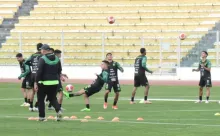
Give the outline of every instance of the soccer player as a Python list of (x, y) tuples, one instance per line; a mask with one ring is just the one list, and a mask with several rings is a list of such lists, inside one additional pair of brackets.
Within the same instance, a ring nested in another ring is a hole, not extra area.
[[(30, 71), (30, 67), (24, 63), (25, 61), (22, 54), (20, 53), (19, 52), (16, 56), (17, 60), (19, 63), (21, 71), (21, 75), (18, 78), (20, 81), (23, 77), (24, 78), (22, 82), (21, 90), (23, 94), (25, 102), (20, 106), (26, 106), (24, 107), (30, 106), (30, 95), (31, 95), (29, 90), (31, 89), (31, 84), (30, 86), (31, 82), (30, 80), (31, 76), (30, 78), (31, 73)], [(26, 88), (29, 91), (27, 92), (26, 93)]]
[(107, 70), (108, 70), (109, 62), (105, 60), (103, 60), (101, 65), (102, 71), (102, 73), (98, 75), (97, 73), (96, 75), (97, 77), (95, 81), (90, 85), (79, 91), (75, 93), (71, 93), (71, 94), (65, 91), (63, 91), (64, 95), (68, 98), (71, 97), (80, 96), (84, 94), (85, 104), (86, 104), (86, 108), (85, 108), (80, 111), (91, 111), (89, 101), (89, 97), (96, 93), (98, 93), (102, 88), (104, 84), (108, 82), (109, 78), (109, 74)]
[(146, 64), (147, 60), (146, 54), (146, 50), (145, 48), (141, 48), (140, 51), (141, 55), (138, 56), (135, 60), (134, 69), (135, 67), (134, 80), (134, 86), (131, 99), (130, 104), (135, 104), (134, 99), (136, 92), (137, 88), (141, 86), (144, 86), (145, 87), (145, 91), (144, 102), (146, 104), (151, 104), (151, 102), (147, 100), (148, 95), (150, 86), (148, 82), (148, 80), (145, 74), (145, 70), (146, 71), (152, 74), (153, 72), (147, 68)]
[(121, 90), (121, 89), (118, 78), (118, 70), (121, 70), (119, 71), (124, 72), (124, 70), (120, 65), (118, 62), (114, 61), (113, 60), (112, 53), (107, 53), (106, 56), (106, 58), (109, 63), (109, 83), (106, 84), (106, 89), (105, 87), (106, 91), (104, 97), (104, 103), (103, 108), (106, 109), (107, 109), (107, 105), (108, 95), (111, 91), (113, 87), (115, 94), (114, 102), (112, 108), (114, 109), (118, 109), (117, 104), (118, 99), (119, 97), (119, 93)]
[(42, 43), (38, 43), (37, 46), (37, 52), (31, 55), (25, 62), (25, 64), (30, 66), (32, 67), (31, 76), (31, 87), (33, 88), (32, 97), (31, 97), (29, 110), (32, 111), (38, 111), (38, 102), (36, 101), (34, 108), (33, 105), (34, 97), (35, 93), (34, 88), (34, 84), (36, 76), (36, 73), (38, 69), (38, 62), (40, 58), (41, 57), (42, 57), (41, 53), (40, 51), (43, 44)]
[(201, 103), (202, 101), (203, 92), (203, 88), (206, 87), (206, 102), (204, 103), (209, 103), (210, 89), (212, 87), (211, 76), (211, 64), (210, 60), (207, 59), (208, 53), (206, 51), (202, 51), (201, 54), (202, 59), (199, 61), (199, 65), (197, 69), (193, 69), (192, 71), (194, 72), (195, 70), (196, 72), (200, 71), (200, 78), (199, 87), (200, 85), (199, 90), (199, 100), (194, 103)]

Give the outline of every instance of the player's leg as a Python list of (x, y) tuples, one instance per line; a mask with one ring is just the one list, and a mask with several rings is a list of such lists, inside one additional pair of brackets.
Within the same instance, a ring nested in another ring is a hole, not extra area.
[(43, 121), (46, 120), (45, 117), (45, 101), (43, 100), (45, 100), (47, 88), (43, 85), (42, 84), (38, 84), (38, 89), (37, 94), (39, 110), (39, 121)]
[(61, 81), (59, 81), (58, 90), (58, 102), (60, 106), (61, 110), (65, 110), (62, 108), (63, 96), (63, 89)]
[(153, 103), (148, 100), (148, 96), (150, 87), (148, 80), (146, 76), (143, 76), (141, 79), (141, 86), (144, 86), (145, 87), (144, 96), (144, 103), (146, 104), (150, 104)]
[(134, 99), (134, 98), (136, 94), (137, 88), (140, 87), (140, 81), (138, 76), (135, 76), (134, 79), (134, 87), (132, 93), (130, 104), (135, 104)]
[(107, 105), (108, 97), (109, 93), (110, 93), (112, 88), (112, 84), (110, 83), (106, 84), (106, 88), (105, 86), (106, 91), (104, 95), (104, 101), (103, 108), (106, 109), (107, 109), (108, 103)]
[(90, 107), (89, 98), (89, 97), (85, 92), (84, 97), (86, 108), (85, 108), (80, 111), (91, 111)]
[(212, 86), (212, 84), (211, 79), (207, 79), (206, 82), (206, 102), (204, 103), (209, 103), (210, 91), (210, 90)]
[(61, 119), (62, 113), (60, 109), (59, 103), (58, 103), (56, 95), (57, 95), (57, 89), (58, 85), (49, 85), (51, 86), (47, 86), (47, 90), (46, 93), (49, 101), (55, 109), (55, 110), (57, 114), (57, 121), (60, 121)]
[(119, 82), (115, 82), (113, 85), (113, 87), (115, 94), (114, 100), (112, 108), (116, 110), (117, 109), (118, 109), (117, 103), (119, 98), (119, 93), (121, 92), (121, 88)]
[(84, 94), (85, 92), (84, 88), (83, 90), (82, 88), (81, 90), (75, 93), (69, 93), (65, 91), (63, 91), (63, 94), (66, 96), (64, 97), (70, 98), (71, 97), (80, 96)]
[(205, 85), (205, 83), (203, 79), (200, 79), (199, 86), (199, 100), (194, 103), (201, 103), (202, 101), (203, 92), (203, 88)]

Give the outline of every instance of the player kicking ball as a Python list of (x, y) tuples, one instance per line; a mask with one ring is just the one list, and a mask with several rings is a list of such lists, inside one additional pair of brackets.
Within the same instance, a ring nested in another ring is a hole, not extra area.
[(104, 84), (108, 82), (109, 74), (107, 70), (108, 70), (109, 62), (105, 60), (103, 60), (101, 65), (102, 73), (98, 75), (97, 73), (96, 75), (97, 77), (95, 81), (90, 85), (79, 91), (75, 93), (71, 93), (71, 94), (65, 91), (63, 91), (63, 93), (67, 98), (71, 97), (80, 96), (84, 94), (85, 104), (86, 104), (86, 108), (85, 108), (80, 111), (92, 111), (90, 110), (89, 97), (92, 96), (94, 94), (100, 92)]
[(147, 60), (146, 54), (146, 50), (145, 48), (141, 48), (140, 51), (141, 55), (140, 55), (135, 59), (135, 63), (134, 65), (135, 69), (134, 78), (134, 86), (131, 99), (130, 104), (135, 104), (134, 99), (136, 92), (137, 88), (141, 86), (144, 86), (145, 87), (145, 91), (144, 102), (146, 104), (151, 104), (151, 102), (147, 100), (149, 90), (150, 86), (148, 82), (147, 78), (145, 74), (145, 70), (146, 71), (152, 74), (153, 72), (147, 68), (146, 64)]
[(121, 90), (121, 89), (118, 78), (118, 70), (121, 70), (119, 71), (124, 72), (124, 70), (120, 65), (118, 62), (113, 61), (113, 59), (111, 58), (113, 58), (111, 53), (107, 53), (106, 58), (109, 63), (109, 77), (110, 81), (106, 84), (106, 89), (105, 87), (106, 91), (104, 97), (104, 103), (103, 108), (106, 109), (107, 109), (107, 105), (108, 95), (111, 91), (113, 87), (115, 94), (114, 102), (112, 108), (116, 110), (117, 108), (118, 110), (117, 104), (119, 96), (119, 94)]
[(202, 101), (203, 92), (203, 88), (206, 87), (206, 102), (204, 103), (209, 103), (210, 91), (211, 86), (212, 88), (211, 75), (211, 64), (210, 60), (207, 59), (208, 53), (206, 51), (202, 51), (201, 54), (202, 59), (199, 61), (199, 65), (197, 69), (196, 69), (191, 70), (194, 72), (195, 70), (196, 72), (200, 71), (200, 78), (199, 87), (200, 85), (199, 90), (199, 100), (194, 103), (201, 103)]

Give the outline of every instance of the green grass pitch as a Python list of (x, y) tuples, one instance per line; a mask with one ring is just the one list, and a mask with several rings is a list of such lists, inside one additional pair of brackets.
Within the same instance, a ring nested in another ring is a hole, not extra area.
[[(111, 93), (109, 100), (109, 106), (107, 110), (103, 110), (103, 98), (104, 90), (90, 98), (92, 112), (79, 112), (84, 106), (84, 101), (82, 96), (69, 99), (64, 99), (63, 107), (67, 110), (64, 111), (64, 116), (70, 116), (74, 115), (81, 119), (88, 115), (93, 118), (86, 123), (82, 123), (78, 120), (57, 122), (50, 120), (46, 122), (28, 121), (27, 117), (37, 117), (38, 113), (34, 112), (29, 112), (28, 108), (20, 107), (23, 101), (20, 91), (20, 84), (4, 83), (0, 83), (0, 112), (0, 132), (1, 136), (78, 136), (135, 136), (133, 135), (140, 136), (215, 136), (219, 135), (220, 129), (220, 116), (214, 116), (215, 112), (220, 112), (220, 105), (216, 102), (197, 104), (192, 101), (171, 101), (172, 99), (193, 100), (197, 100), (198, 87), (194, 86), (152, 86), (150, 90), (149, 99), (168, 99), (164, 101), (152, 100), (153, 104), (149, 105), (141, 104), (130, 105), (129, 101), (132, 89), (132, 86), (122, 86), (121, 99), (118, 104), (119, 108), (118, 110), (112, 110), (111, 107), (112, 106), (114, 93)], [(220, 94), (218, 86), (212, 89), (210, 100), (216, 100), (220, 99)], [(143, 88), (139, 88), (136, 98), (137, 103), (143, 96)], [(46, 110), (46, 116), (55, 115), (53, 111)], [(115, 117), (120, 117), (120, 122), (110, 122)], [(85, 86), (83, 85), (74, 85), (76, 91)], [(95, 120), (100, 116), (104, 117), (105, 121), (99, 121)], [(137, 121), (138, 116), (145, 119), (142, 121)]]

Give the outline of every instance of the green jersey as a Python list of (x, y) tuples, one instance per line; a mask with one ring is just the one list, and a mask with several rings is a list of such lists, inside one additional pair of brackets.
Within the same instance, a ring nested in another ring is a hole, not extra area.
[(103, 70), (101, 74), (98, 75), (96, 80), (90, 85), (92, 86), (96, 86), (103, 87), (103, 85), (109, 81), (109, 75), (108, 71), (104, 70)]
[(112, 61), (111, 63), (110, 61), (109, 70), (109, 80), (113, 82), (118, 81), (118, 71), (119, 69), (122, 73), (124, 70), (123, 69), (118, 62)]
[[(200, 70), (200, 74), (201, 78), (210, 78), (211, 76), (211, 75), (210, 71), (205, 70), (204, 68), (205, 66), (207, 68), (211, 68), (211, 64), (210, 60), (207, 60), (206, 58), (205, 62), (202, 62), (202, 60), (199, 61), (199, 64), (198, 69)], [(201, 66), (203, 63), (204, 67), (202, 67)]]
[(147, 68), (146, 64), (147, 60), (147, 57), (142, 55), (138, 56), (135, 60), (134, 69), (135, 67), (135, 76), (145, 75), (145, 71), (150, 72), (152, 72)]

